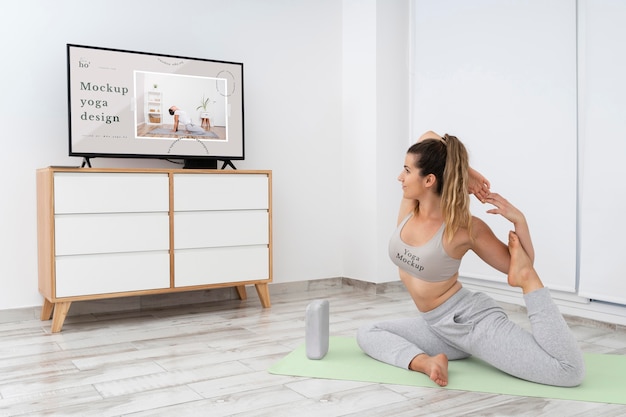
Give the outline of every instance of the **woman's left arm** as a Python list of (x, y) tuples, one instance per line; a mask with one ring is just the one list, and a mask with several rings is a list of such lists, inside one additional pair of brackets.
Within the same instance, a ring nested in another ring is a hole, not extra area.
[(476, 217), (472, 217), (472, 229), (471, 250), (486, 263), (495, 269), (503, 273), (508, 273), (510, 262), (510, 254), (507, 245), (498, 239), (488, 225), (483, 221)]

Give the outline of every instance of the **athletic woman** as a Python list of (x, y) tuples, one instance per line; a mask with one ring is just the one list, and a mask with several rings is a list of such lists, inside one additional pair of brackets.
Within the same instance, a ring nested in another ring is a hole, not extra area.
[[(448, 384), (448, 360), (456, 360), (474, 356), (513, 376), (538, 383), (564, 387), (580, 385), (585, 374), (583, 357), (575, 339), (533, 266), (534, 252), (527, 222), (523, 213), (497, 193), (489, 192), (489, 183), (478, 173), (469, 168), (467, 149), (456, 137), (447, 135), (442, 137), (428, 131), (419, 141), (408, 149), (403, 169), (399, 177), (403, 192), (397, 227), (389, 242), (389, 256), (399, 268), (400, 277), (420, 313), (417, 317), (383, 322), (359, 328), (357, 340), (362, 350), (375, 359), (400, 367), (423, 373), (440, 386)], [(508, 285), (521, 288), (527, 309), (532, 331), (527, 331), (508, 319), (502, 308), (487, 295), (464, 288), (458, 279), (461, 259), (470, 249), (490, 266), (508, 275)], [(485, 222), (470, 214), (468, 189), (483, 202), (494, 206), (487, 213), (501, 215), (512, 223), (513, 230), (508, 235), (508, 245), (500, 241)]]

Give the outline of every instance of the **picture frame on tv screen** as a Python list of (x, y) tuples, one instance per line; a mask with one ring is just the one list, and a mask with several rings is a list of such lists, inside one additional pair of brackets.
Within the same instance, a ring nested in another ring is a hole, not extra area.
[(244, 146), (243, 63), (78, 45), (67, 44), (69, 128), (69, 156), (83, 157), (87, 162), (93, 157), (183, 159), (188, 166), (214, 167), (219, 159), (226, 162), (245, 159)]

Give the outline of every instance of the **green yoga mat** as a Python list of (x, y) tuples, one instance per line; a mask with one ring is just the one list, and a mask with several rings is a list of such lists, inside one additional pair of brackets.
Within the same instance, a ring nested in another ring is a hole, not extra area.
[[(565, 388), (542, 385), (518, 379), (502, 372), (479, 360), (472, 358), (449, 362), (449, 383), (445, 389), (559, 399), (622, 404), (626, 404), (626, 355), (589, 354), (585, 353), (586, 375), (584, 382), (580, 386), (573, 388)], [(426, 387), (439, 387), (425, 375), (385, 364), (369, 357), (362, 352), (353, 338), (341, 337), (331, 337), (328, 354), (322, 360), (310, 360), (306, 357), (304, 344), (270, 367), (269, 372), (273, 374), (380, 383)]]

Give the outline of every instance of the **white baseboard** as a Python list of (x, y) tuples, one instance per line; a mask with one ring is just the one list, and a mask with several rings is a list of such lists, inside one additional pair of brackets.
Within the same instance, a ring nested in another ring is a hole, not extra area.
[[(74, 315), (168, 307), (215, 301), (238, 299), (236, 292), (232, 289), (226, 289), (185, 293), (135, 297), (130, 300), (121, 299), (95, 300), (73, 303), (70, 314)], [(591, 321), (626, 329), (626, 305), (619, 305), (592, 300), (569, 293), (551, 290), (552, 297), (562, 313), (568, 317), (568, 322)], [(399, 280), (385, 283), (372, 283), (352, 278), (337, 277), (316, 280), (287, 283), (270, 283), (270, 294), (297, 293), (333, 288), (350, 287), (357, 291), (364, 291), (376, 294), (400, 294), (406, 291)], [(520, 290), (511, 287), (504, 283), (467, 278), (461, 278), (463, 285), (471, 290), (485, 292), (500, 302), (524, 307), (524, 301)], [(26, 320), (39, 317), (41, 307), (29, 307), (15, 310), (0, 310), (0, 323), (4, 322)], [(257, 296), (252, 285), (247, 288), (252, 299)]]

